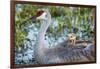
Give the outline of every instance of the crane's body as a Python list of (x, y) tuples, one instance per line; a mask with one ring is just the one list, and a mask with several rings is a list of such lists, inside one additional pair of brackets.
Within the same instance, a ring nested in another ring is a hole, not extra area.
[[(48, 28), (51, 22), (51, 15), (49, 11), (44, 9), (41, 11), (40, 9), (38, 13), (39, 13), (37, 19), (42, 21), (42, 23), (39, 31), (37, 36), (37, 40), (35, 48), (35, 52), (34, 55), (35, 53), (35, 58), (38, 63), (40, 64), (44, 64), (57, 63), (63, 63), (78, 62), (83, 62), (90, 61), (94, 61), (94, 57), (92, 56), (91, 55), (91, 49), (87, 48), (89, 49), (82, 48), (78, 48), (73, 46), (74, 47), (70, 46), (67, 46), (67, 43), (66, 46), (68, 47), (63, 47), (63, 44), (65, 43), (61, 43), (56, 46), (54, 47), (56, 48), (50, 48), (46, 47), (45, 41), (44, 38), (45, 40), (45, 35), (46, 31)], [(64, 42), (66, 43), (66, 41)]]

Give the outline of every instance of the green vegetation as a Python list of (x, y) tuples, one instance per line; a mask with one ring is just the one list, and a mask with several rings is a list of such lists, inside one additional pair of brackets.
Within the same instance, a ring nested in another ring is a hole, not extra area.
[[(51, 24), (51, 25), (48, 29), (46, 34), (50, 39), (51, 40), (52, 40), (51, 37), (55, 38), (54, 39), (54, 42), (60, 37), (63, 35), (67, 37), (67, 34), (71, 32), (73, 32), (77, 34), (77, 36), (81, 36), (80, 35), (81, 30), (83, 33), (82, 32), (83, 37), (82, 35), (83, 40), (85, 37), (83, 36), (88, 36), (85, 38), (93, 38), (93, 33), (90, 33), (93, 31), (94, 23), (94, 8), (73, 7), (69, 7), (57, 6), (48, 6), (40, 5), (36, 6), (38, 5), (22, 4), (16, 4), (15, 21), (15, 47), (17, 47), (15, 48), (24, 47), (24, 42), (25, 44), (24, 40), (26, 40), (30, 30), (29, 27), (29, 25), (30, 27), (33, 23), (35, 27), (32, 28), (37, 28), (37, 30), (40, 26), (39, 21), (31, 21), (23, 22), (25, 21), (32, 16), (36, 15), (37, 8), (38, 9), (45, 8), (49, 10), (51, 14), (52, 18), (52, 20), (53, 20)], [(53, 24), (53, 21), (55, 21), (59, 22), (57, 24), (57, 26), (54, 25), (56, 24)], [(49, 41), (49, 39), (47, 40)]]

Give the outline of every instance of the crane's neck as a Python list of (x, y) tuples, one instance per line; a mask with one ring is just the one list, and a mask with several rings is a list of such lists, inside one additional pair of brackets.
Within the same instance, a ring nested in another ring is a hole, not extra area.
[(41, 46), (41, 43), (44, 43), (45, 37), (46, 32), (51, 22), (51, 16), (49, 16), (46, 20), (42, 20), (40, 29), (38, 33), (38, 37), (37, 35), (38, 39), (38, 42)]
[(46, 32), (50, 24), (50, 19), (47, 20), (43, 21), (42, 20), (42, 24), (38, 33), (38, 37), (39, 39), (37, 40), (41, 40), (43, 42), (44, 41)]
[(35, 59), (41, 63), (43, 62), (44, 64), (45, 60), (44, 56), (46, 56), (45, 53), (45, 52), (47, 49), (46, 45), (45, 44), (45, 40), (44, 42), (45, 38), (45, 35), (46, 31), (48, 28), (51, 22), (51, 17), (49, 18), (48, 19), (43, 21), (37, 36), (37, 41), (35, 49), (35, 53), (34, 51), (35, 55)]

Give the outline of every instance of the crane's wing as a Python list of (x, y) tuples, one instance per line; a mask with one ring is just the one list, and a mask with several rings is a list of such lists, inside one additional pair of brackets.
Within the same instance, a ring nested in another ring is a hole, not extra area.
[[(49, 59), (49, 62), (47, 63), (63, 63), (78, 62), (82, 62), (91, 61), (95, 61), (95, 57), (93, 53), (95, 49), (93, 43), (92, 45), (91, 41), (86, 41), (87, 43), (87, 45), (85, 45), (84, 46), (83, 41), (79, 41), (75, 42), (77, 43), (75, 46), (68, 44), (68, 41), (63, 41), (65, 42), (60, 43), (56, 46), (54, 47), (56, 48), (52, 48), (48, 50), (47, 51), (46, 53)], [(79, 45), (77, 44), (82, 43)]]

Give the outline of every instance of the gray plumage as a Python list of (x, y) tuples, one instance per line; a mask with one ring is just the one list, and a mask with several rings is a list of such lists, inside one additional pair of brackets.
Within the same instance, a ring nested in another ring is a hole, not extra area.
[[(39, 31), (37, 38), (37, 40), (35, 48), (35, 57), (36, 61), (40, 64), (49, 64), (53, 63), (51, 64), (56, 63), (64, 63), (79, 62), (85, 62), (94, 61), (95, 59), (93, 55), (92, 54), (93, 49), (94, 51), (94, 46), (91, 42), (91, 45), (83, 46), (76, 46), (68, 45), (67, 41), (63, 41), (65, 42), (59, 44), (56, 46), (52, 48), (50, 48), (46, 47), (44, 39), (45, 38), (44, 34), (45, 36), (46, 31), (48, 28), (51, 22), (51, 16), (48, 10), (44, 10), (44, 9), (42, 10), (46, 13), (41, 16), (43, 16), (42, 20), (42, 24)], [(37, 18), (39, 19), (42, 17)]]

